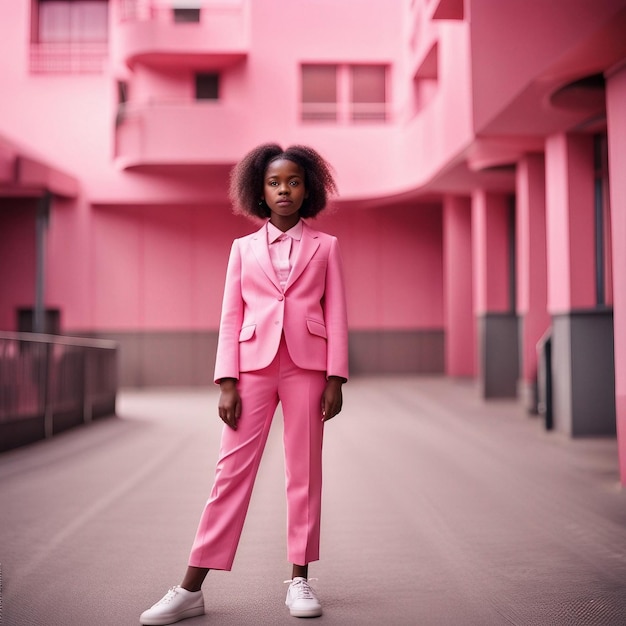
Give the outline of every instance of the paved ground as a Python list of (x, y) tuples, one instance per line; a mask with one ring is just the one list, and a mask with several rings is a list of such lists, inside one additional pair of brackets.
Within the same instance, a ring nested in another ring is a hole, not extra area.
[[(325, 456), (325, 482), (322, 560), (310, 568), (326, 612), (316, 625), (525, 625), (626, 624), (626, 492), (618, 487), (616, 443), (609, 439), (570, 440), (544, 431), (537, 419), (526, 416), (513, 402), (480, 402), (472, 386), (439, 378), (356, 378), (345, 387), (346, 410), (327, 426)], [(32, 446), (0, 455), (0, 514), (1, 626), (124, 626), (138, 624), (138, 615), (181, 578), (198, 518), (209, 489), (221, 425), (215, 416), (216, 392), (212, 390), (123, 392), (119, 402), (119, 419), (108, 419)], [(280, 419), (275, 419), (233, 573), (211, 572), (205, 586), (206, 616), (188, 620), (185, 625), (295, 625), (283, 604), (289, 568), (286, 562)]]

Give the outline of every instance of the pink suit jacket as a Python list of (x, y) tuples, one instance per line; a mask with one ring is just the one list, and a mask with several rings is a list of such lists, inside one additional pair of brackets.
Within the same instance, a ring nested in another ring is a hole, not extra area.
[(303, 222), (302, 238), (286, 286), (282, 289), (271, 262), (267, 240), (265, 224), (259, 231), (233, 241), (227, 269), (214, 377), (216, 382), (226, 377), (239, 379), (239, 372), (260, 370), (270, 365), (278, 350), (283, 332), (291, 359), (300, 368), (325, 371), (327, 376), (333, 375), (348, 379), (348, 330), (342, 264), (337, 239), (333, 236), (314, 230)]

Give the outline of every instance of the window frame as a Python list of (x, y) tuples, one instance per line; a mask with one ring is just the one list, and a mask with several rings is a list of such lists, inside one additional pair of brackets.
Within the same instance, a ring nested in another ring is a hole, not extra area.
[[(300, 67), (300, 121), (306, 123), (359, 124), (369, 124), (388, 123), (390, 119), (389, 111), (390, 105), (390, 64), (385, 62), (373, 63), (331, 63), (301, 62)], [(355, 101), (354, 87), (355, 83), (354, 76), (356, 68), (372, 68), (381, 69), (383, 74), (383, 101), (379, 102)], [(326, 67), (335, 69), (335, 101), (311, 100), (307, 98), (308, 87), (307, 82), (307, 68), (319, 68)]]

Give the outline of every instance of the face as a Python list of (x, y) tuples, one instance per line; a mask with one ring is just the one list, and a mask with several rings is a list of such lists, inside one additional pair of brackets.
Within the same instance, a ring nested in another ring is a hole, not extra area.
[(278, 227), (284, 226), (295, 225), (299, 218), (299, 211), (308, 194), (305, 189), (303, 169), (292, 161), (285, 159), (278, 159), (269, 164), (265, 173), (264, 188), (264, 199), (271, 212), (270, 221)]

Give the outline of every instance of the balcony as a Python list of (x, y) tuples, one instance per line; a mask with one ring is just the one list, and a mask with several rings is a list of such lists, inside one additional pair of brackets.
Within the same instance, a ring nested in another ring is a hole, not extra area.
[(236, 162), (249, 146), (249, 137), (246, 131), (246, 126), (249, 115), (244, 108), (217, 102), (172, 99), (168, 100), (152, 100), (144, 103), (126, 102), (118, 111), (115, 148), (115, 159), (117, 167), (124, 169), (184, 165), (231, 165)]
[(233, 64), (246, 58), (248, 51), (248, 4), (247, 0), (136, 0), (124, 0), (119, 7), (119, 25), (115, 32), (117, 51), (124, 63), (131, 68), (138, 62), (155, 67), (183, 66), (217, 69)]

